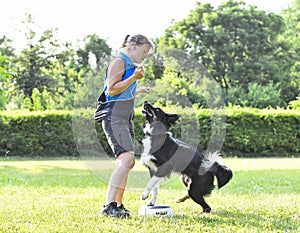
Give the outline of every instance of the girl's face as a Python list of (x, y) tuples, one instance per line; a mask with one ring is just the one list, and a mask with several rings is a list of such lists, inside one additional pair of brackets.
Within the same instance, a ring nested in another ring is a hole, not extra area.
[(152, 47), (148, 44), (144, 44), (140, 45), (134, 45), (132, 49), (133, 62), (141, 64), (139, 63), (141, 63), (147, 58), (149, 51), (151, 48)]

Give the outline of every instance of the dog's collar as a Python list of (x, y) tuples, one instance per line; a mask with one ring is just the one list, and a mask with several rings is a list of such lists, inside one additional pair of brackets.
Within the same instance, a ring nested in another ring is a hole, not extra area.
[(149, 137), (154, 136), (167, 135), (172, 136), (172, 133), (171, 132), (157, 133), (153, 134), (149, 132), (147, 132), (146, 131), (145, 136), (151, 136)]
[(160, 131), (158, 130), (160, 129), (156, 129), (156, 131), (159, 131), (157, 132), (152, 132), (154, 131), (153, 128), (149, 122), (147, 122), (144, 126), (144, 127), (143, 131), (145, 136), (151, 136), (149, 137), (154, 136), (164, 135), (168, 135), (172, 136), (171, 132), (167, 131), (158, 132)]

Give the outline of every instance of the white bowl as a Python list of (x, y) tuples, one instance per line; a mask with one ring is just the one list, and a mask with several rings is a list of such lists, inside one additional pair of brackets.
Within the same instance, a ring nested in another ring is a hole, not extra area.
[(173, 216), (172, 210), (170, 206), (164, 205), (156, 205), (154, 206), (141, 206), (138, 212), (138, 215), (157, 216), (162, 217)]

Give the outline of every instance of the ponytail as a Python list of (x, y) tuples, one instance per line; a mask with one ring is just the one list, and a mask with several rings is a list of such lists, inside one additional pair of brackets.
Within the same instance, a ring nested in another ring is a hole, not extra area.
[(130, 35), (126, 35), (126, 36), (121, 46), (121, 48), (125, 48), (127, 46), (129, 37), (130, 37)]

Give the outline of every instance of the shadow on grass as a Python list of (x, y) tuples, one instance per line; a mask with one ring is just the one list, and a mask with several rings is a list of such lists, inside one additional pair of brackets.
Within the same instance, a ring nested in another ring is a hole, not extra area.
[[(27, 166), (19, 167), (16, 165), (5, 165), (0, 166), (0, 186), (11, 185), (42, 186), (94, 187), (103, 187), (107, 186), (109, 178), (113, 170), (113, 167), (99, 166), (98, 171), (91, 171), (83, 167), (69, 168), (65, 166), (41, 164), (36, 166)], [(264, 193), (265, 194), (269, 194), (300, 193), (300, 170), (258, 170), (256, 171), (241, 171), (235, 172), (232, 180), (223, 188), (219, 191), (228, 194), (243, 195)], [(132, 170), (129, 174), (127, 186), (127, 190), (144, 189), (150, 178), (147, 170), (143, 171), (137, 170), (136, 171)], [(162, 184), (160, 188), (170, 190), (181, 190), (184, 192), (184, 187), (179, 180), (177, 176), (172, 176), (171, 179), (167, 179)]]
[(255, 232), (269, 231), (270, 230), (278, 232), (296, 232), (296, 230), (300, 228), (299, 222), (295, 221), (288, 217), (279, 219), (277, 215), (271, 216), (266, 216), (259, 213), (256, 214), (252, 213), (239, 212), (237, 211), (218, 210), (209, 214), (202, 214), (204, 213), (198, 215), (194, 214), (176, 214), (174, 217), (175, 221), (180, 222), (184, 222), (188, 224), (192, 224), (194, 222), (199, 222), (206, 226), (206, 227), (210, 226), (214, 229), (216, 226), (223, 227), (221, 226), (230, 227), (235, 227), (238, 229), (248, 229), (255, 230)]
[[(85, 167), (68, 168), (61, 160), (62, 165), (52, 164), (53, 165), (41, 164), (33, 164), (29, 163), (18, 167), (18, 164), (0, 165), (0, 186), (11, 185), (22, 185), (38, 187), (39, 186), (47, 186), (52, 187), (56, 186), (79, 187), (107, 187), (109, 179), (116, 165), (112, 164), (110, 160), (106, 163), (99, 163), (91, 164), (94, 166), (92, 170)], [(144, 169), (143, 171), (139, 170), (134, 170), (130, 171), (128, 178), (126, 189), (131, 191), (142, 190), (145, 188), (150, 178), (148, 170)], [(164, 182), (162, 182), (162, 187), (166, 183), (171, 182), (175, 178), (178, 180), (178, 175), (172, 179), (168, 179)], [(100, 165), (97, 167), (94, 165)]]
[[(43, 186), (53, 187), (58, 186), (72, 187), (83, 188), (93, 187), (102, 188), (100, 187), (106, 188), (108, 184), (109, 179), (114, 169), (110, 167), (104, 167), (100, 168), (96, 171), (91, 171), (87, 169), (71, 168), (66, 168), (61, 166), (47, 165), (39, 165), (36, 167), (20, 167), (8, 165), (4, 165), (0, 167), (0, 186), (13, 185), (19, 185), (36, 187)], [(129, 174), (126, 190), (133, 191), (140, 190), (144, 189), (149, 179), (148, 171), (131, 171)]]

